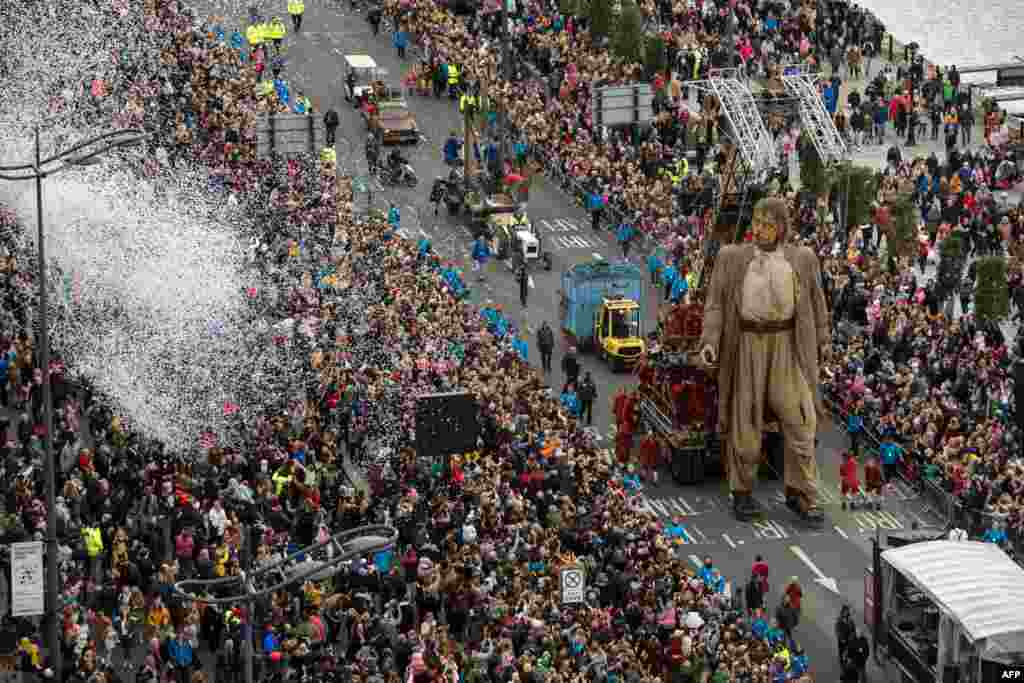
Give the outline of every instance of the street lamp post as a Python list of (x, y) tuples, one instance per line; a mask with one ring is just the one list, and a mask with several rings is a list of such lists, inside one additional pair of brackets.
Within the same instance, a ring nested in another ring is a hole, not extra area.
[[(49, 662), (56, 681), (62, 681), (62, 651), (59, 628), (59, 578), (57, 529), (55, 503), (57, 466), (53, 451), (52, 431), (53, 419), (52, 391), (50, 377), (50, 352), (46, 276), (45, 238), (43, 216), (42, 182), (44, 178), (76, 166), (90, 165), (111, 150), (139, 144), (146, 135), (142, 130), (128, 129), (95, 137), (45, 159), (41, 158), (40, 131), (38, 126), (34, 126), (34, 163), (11, 166), (0, 166), (0, 179), (11, 181), (35, 180), (37, 221), (37, 268), (40, 336), (44, 422), (45, 431), (43, 435), (46, 508), (47, 512), (46, 541), (47, 570), (46, 575), (46, 617), (47, 625), (46, 642), (49, 648)], [(44, 168), (54, 164), (54, 168)]]

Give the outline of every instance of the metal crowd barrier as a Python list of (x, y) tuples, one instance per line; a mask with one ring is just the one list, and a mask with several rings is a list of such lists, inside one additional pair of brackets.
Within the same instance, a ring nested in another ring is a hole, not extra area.
[[(906, 451), (908, 457), (913, 458), (920, 473), (916, 481), (909, 481), (904, 472), (900, 472), (900, 477), (908, 486), (919, 491), (929, 508), (944, 521), (944, 529), (962, 528), (973, 538), (980, 537), (993, 523), (993, 514), (982, 510), (971, 510), (961, 499), (945, 489), (945, 478), (936, 479), (925, 477), (923, 471), (926, 464), (925, 459), (915, 452)], [(1016, 528), (1008, 527), (1006, 531), (1009, 543), (1016, 558), (1024, 558), (1024, 533)], [(827, 393), (822, 397), (834, 416), (842, 419), (841, 424), (845, 429), (847, 414)], [(877, 448), (880, 443), (877, 431), (868, 423), (865, 417), (864, 435)]]

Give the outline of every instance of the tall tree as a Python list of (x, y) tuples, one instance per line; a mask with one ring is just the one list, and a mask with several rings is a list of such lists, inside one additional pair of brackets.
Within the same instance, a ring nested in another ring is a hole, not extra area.
[(889, 204), (890, 220), (886, 230), (886, 252), (893, 256), (909, 257), (914, 254), (917, 243), (917, 233), (919, 222), (920, 212), (909, 195), (899, 195)]
[(643, 21), (641, 11), (634, 1), (623, 2), (619, 16), (615, 26), (613, 44), (614, 53), (628, 63), (638, 63), (642, 62), (643, 46)]
[(812, 142), (806, 133), (802, 133), (799, 140), (800, 182), (803, 189), (819, 196), (825, 194), (828, 190), (829, 182), (827, 170), (822, 160)]
[(612, 0), (590, 0), (589, 14), (591, 35), (596, 39), (602, 38), (610, 36), (613, 27), (614, 19)]
[(1007, 275), (1007, 259), (998, 255), (979, 259), (976, 263), (976, 271), (975, 314), (977, 319), (983, 321), (1000, 321), (1006, 318), (1009, 313), (1009, 291)]
[(650, 81), (653, 80), (655, 75), (665, 70), (667, 66), (667, 55), (664, 41), (660, 35), (654, 35), (647, 40), (645, 48), (644, 60), (646, 80)]
[(878, 187), (878, 177), (874, 169), (864, 166), (845, 164), (841, 164), (832, 169), (831, 180), (832, 193), (840, 196), (840, 207), (844, 207), (846, 212), (846, 225), (849, 230), (872, 221), (872, 204), (876, 198)]

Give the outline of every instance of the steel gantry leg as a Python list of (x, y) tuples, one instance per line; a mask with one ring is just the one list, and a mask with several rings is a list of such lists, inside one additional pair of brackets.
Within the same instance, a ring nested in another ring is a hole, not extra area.
[(802, 124), (824, 164), (840, 161), (847, 157), (847, 147), (837, 129), (831, 116), (827, 111), (817, 88), (817, 74), (805, 71), (802, 67), (789, 67), (784, 69), (782, 79), (788, 91), (799, 100), (799, 112)]
[(777, 164), (775, 146), (763, 120), (756, 101), (747, 86), (736, 77), (720, 77), (713, 75), (709, 81), (711, 89), (716, 95), (721, 105), (722, 112), (732, 130), (731, 135), (743, 160), (755, 177), (763, 175)]

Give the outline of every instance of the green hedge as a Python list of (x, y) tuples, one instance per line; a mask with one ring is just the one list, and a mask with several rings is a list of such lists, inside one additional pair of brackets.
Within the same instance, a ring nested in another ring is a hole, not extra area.
[(959, 259), (962, 255), (963, 248), (961, 236), (957, 233), (951, 233), (943, 240), (940, 246), (939, 253), (942, 258), (949, 259)]
[(1007, 260), (1003, 257), (993, 256), (979, 259), (976, 263), (976, 271), (977, 275), (975, 299), (975, 315), (979, 320), (990, 321), (998, 321), (1003, 319), (1009, 314), (1009, 292), (1007, 274)]

